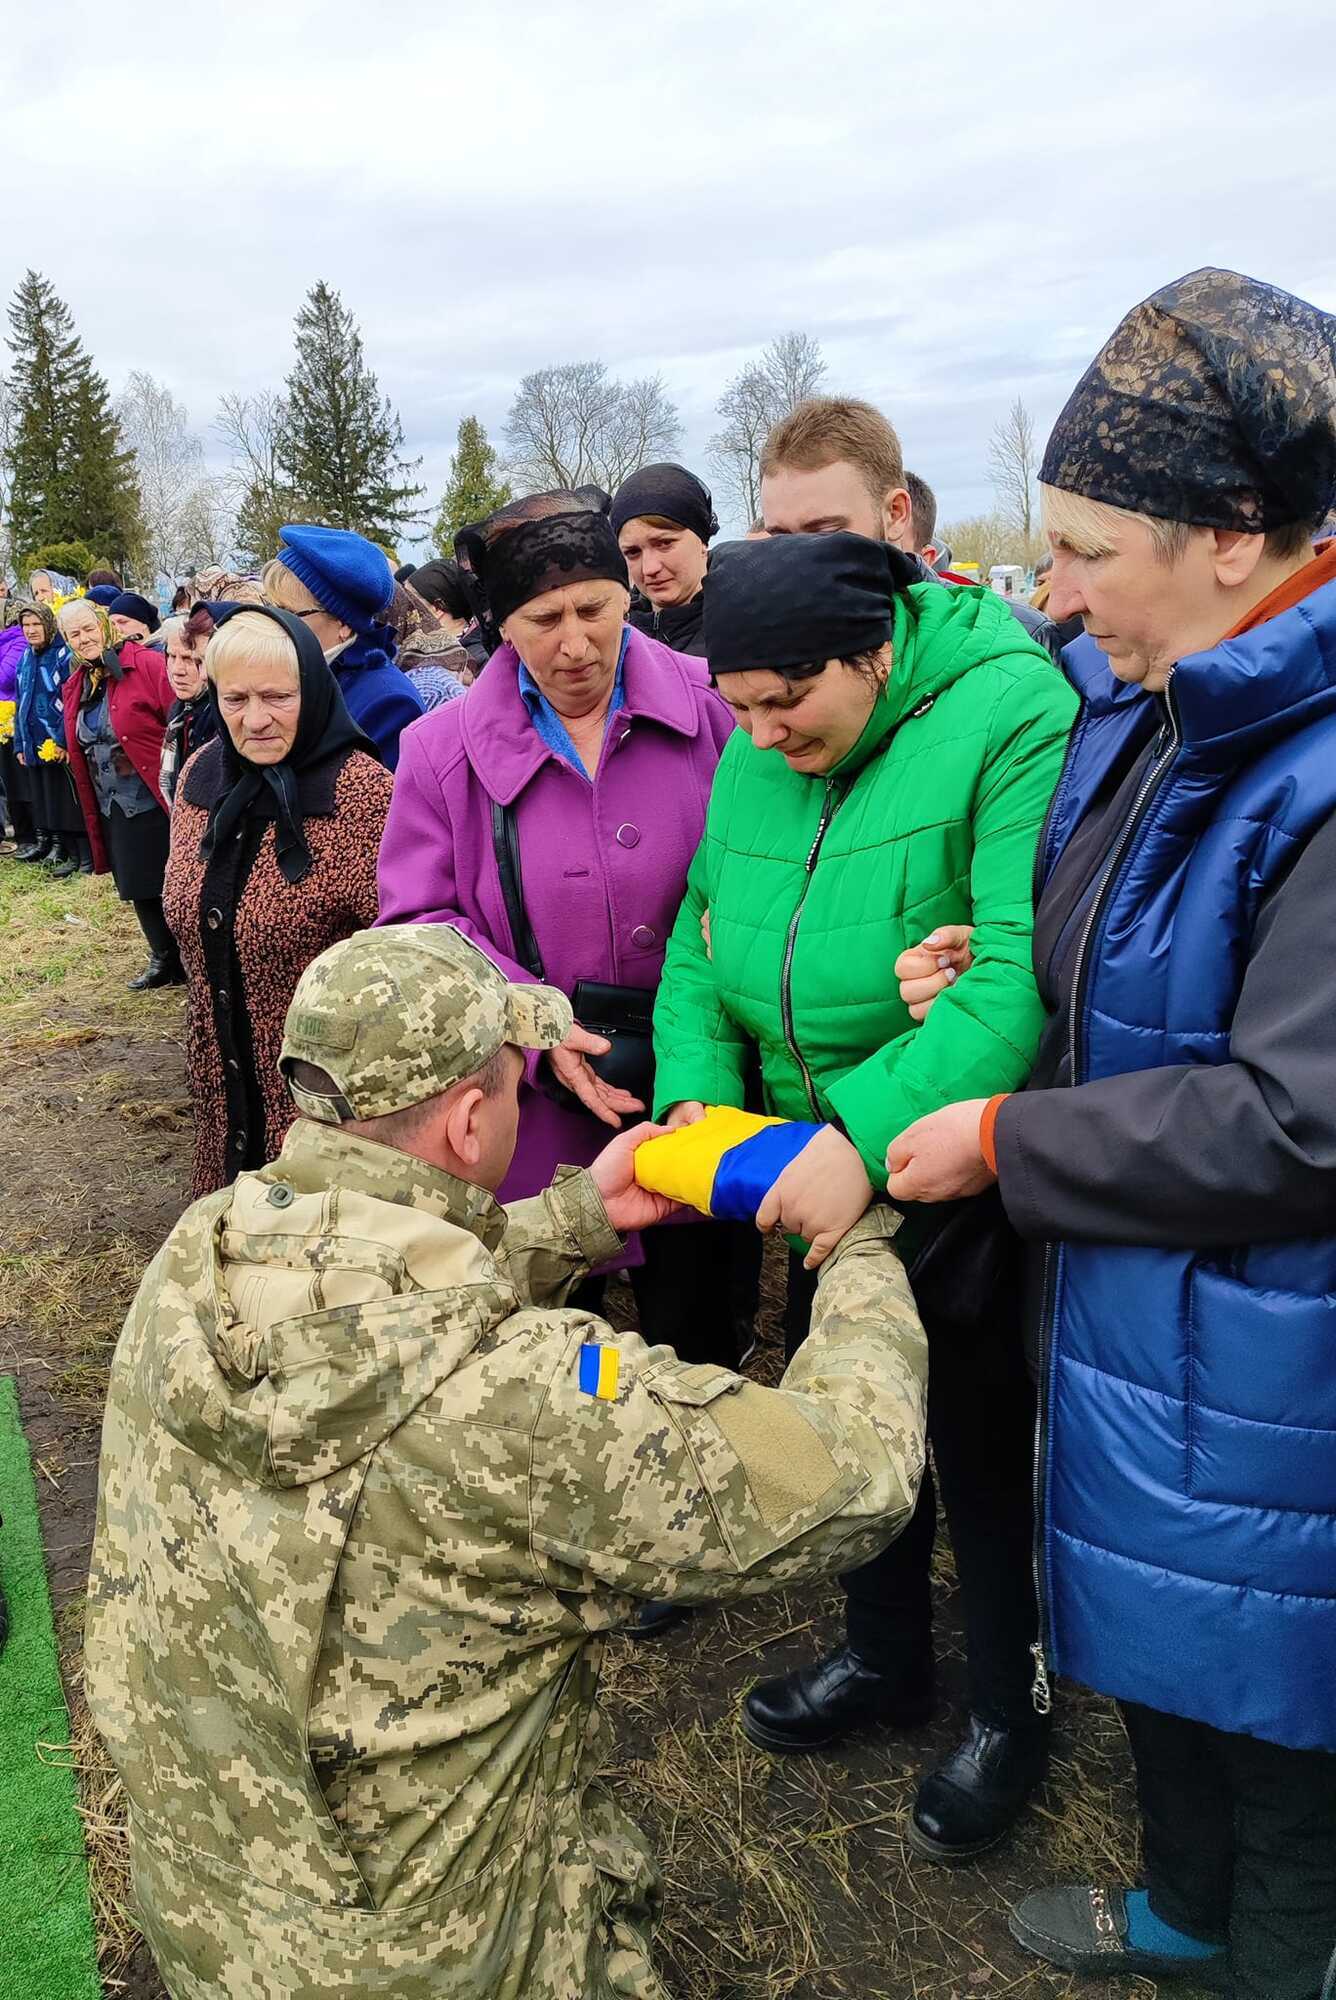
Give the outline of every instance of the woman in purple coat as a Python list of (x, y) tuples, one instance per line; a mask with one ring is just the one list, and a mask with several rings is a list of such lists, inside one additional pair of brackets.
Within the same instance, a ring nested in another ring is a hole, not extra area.
[[(709, 684), (706, 667), (626, 627), (628, 576), (601, 493), (589, 488), (525, 497), (460, 533), (456, 545), (485, 593), (500, 644), (467, 696), (433, 712), (405, 731), (380, 861), (380, 921), (442, 921), (458, 926), (516, 981), (542, 974), (568, 994), (588, 1026), (648, 1012), (703, 821), (713, 774), (733, 718)], [(706, 1223), (651, 1233), (631, 1274), (646, 1339), (667, 1341), (688, 1359), (736, 1360), (729, 1273), (731, 1230)], [(587, 1059), (602, 1046), (577, 1027), (570, 1043), (532, 1068), (523, 1097), (518, 1149), (502, 1201), (541, 1191), (560, 1163), (588, 1164), (637, 1096), (601, 1081)], [(631, 989), (632, 996), (592, 992), (596, 986)]]

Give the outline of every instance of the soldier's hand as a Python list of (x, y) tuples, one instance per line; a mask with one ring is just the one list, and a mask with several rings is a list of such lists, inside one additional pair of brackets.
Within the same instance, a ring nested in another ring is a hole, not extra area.
[(757, 1211), (757, 1227), (765, 1233), (777, 1229), (806, 1239), (810, 1246), (803, 1267), (815, 1270), (870, 1205), (873, 1190), (860, 1156), (852, 1143), (832, 1126), (825, 1126), (815, 1135), (776, 1180)]
[(973, 963), (971, 945), (973, 926), (965, 925), (941, 926), (919, 945), (908, 948), (899, 955), (894, 968), (902, 1000), (915, 1021), (922, 1022), (934, 1002)]
[(644, 1111), (644, 1103), (627, 1091), (604, 1082), (589, 1065), (587, 1056), (606, 1054), (611, 1045), (607, 1040), (583, 1028), (577, 1022), (564, 1041), (548, 1052), (547, 1059), (557, 1077), (599, 1121), (617, 1128), (622, 1116)]
[(619, 1134), (596, 1158), (589, 1170), (597, 1186), (610, 1222), (619, 1233), (625, 1234), (652, 1226), (678, 1210), (683, 1205), (639, 1186), (634, 1177), (634, 1158), (637, 1147), (648, 1140), (662, 1135), (669, 1128), (645, 1121)]

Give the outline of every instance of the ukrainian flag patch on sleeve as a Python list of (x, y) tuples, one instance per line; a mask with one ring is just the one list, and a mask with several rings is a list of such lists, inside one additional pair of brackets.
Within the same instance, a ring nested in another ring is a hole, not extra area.
[(585, 1342), (581, 1347), (579, 1355), (579, 1387), (581, 1392), (602, 1400), (615, 1400), (618, 1393), (620, 1354), (616, 1347)]

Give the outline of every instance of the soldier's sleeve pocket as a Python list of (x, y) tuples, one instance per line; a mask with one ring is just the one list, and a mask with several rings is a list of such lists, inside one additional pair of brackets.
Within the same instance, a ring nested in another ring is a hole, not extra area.
[(706, 1407), (723, 1395), (741, 1391), (744, 1379), (720, 1367), (710, 1364), (687, 1364), (671, 1361), (655, 1364), (641, 1371), (640, 1379), (645, 1388), (660, 1400), (696, 1408)]
[(765, 1388), (716, 1367), (663, 1363), (646, 1370), (641, 1379), (646, 1391), (666, 1408), (683, 1437), (738, 1571), (746, 1571), (822, 1525), (846, 1508), (867, 1482), (867, 1469), (837, 1432), (828, 1436), (802, 1407), (802, 1398)]

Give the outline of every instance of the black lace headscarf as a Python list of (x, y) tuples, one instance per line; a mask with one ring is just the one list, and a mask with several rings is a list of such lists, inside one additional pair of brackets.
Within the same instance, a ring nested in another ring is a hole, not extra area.
[(1273, 286), (1228, 270), (1204, 267), (1166, 286), (1127, 314), (1086, 371), (1055, 424), (1039, 472), (1041, 483), (1122, 509), (1195, 526), (1259, 534), (1294, 523), (1317, 524), (1336, 497), (1336, 318)]
[[(240, 833), (262, 831), (265, 822), (276, 821), (275, 846), (279, 868), (288, 883), (300, 882), (313, 865), (304, 830), (305, 817), (332, 814), (336, 781), (351, 753), (361, 749), (374, 757), (374, 747), (353, 721), (320, 645), (304, 620), (271, 606), (236, 605), (218, 618), (216, 630), (243, 613), (269, 618), (282, 627), (294, 646), (299, 674), (300, 712), (296, 735), (287, 756), (274, 765), (256, 765), (240, 755), (222, 718), (215, 745), (195, 762), (186, 781), (185, 795), (190, 803), (208, 807), (208, 821), (199, 852), (206, 864)], [(216, 706), (216, 691), (210, 686), (210, 697)]]
[(491, 648), (500, 644), (500, 627), (521, 605), (550, 590), (584, 580), (611, 580), (629, 591), (629, 572), (610, 522), (610, 496), (595, 486), (560, 489), (521, 498), (459, 531), (454, 540), (462, 581)]

